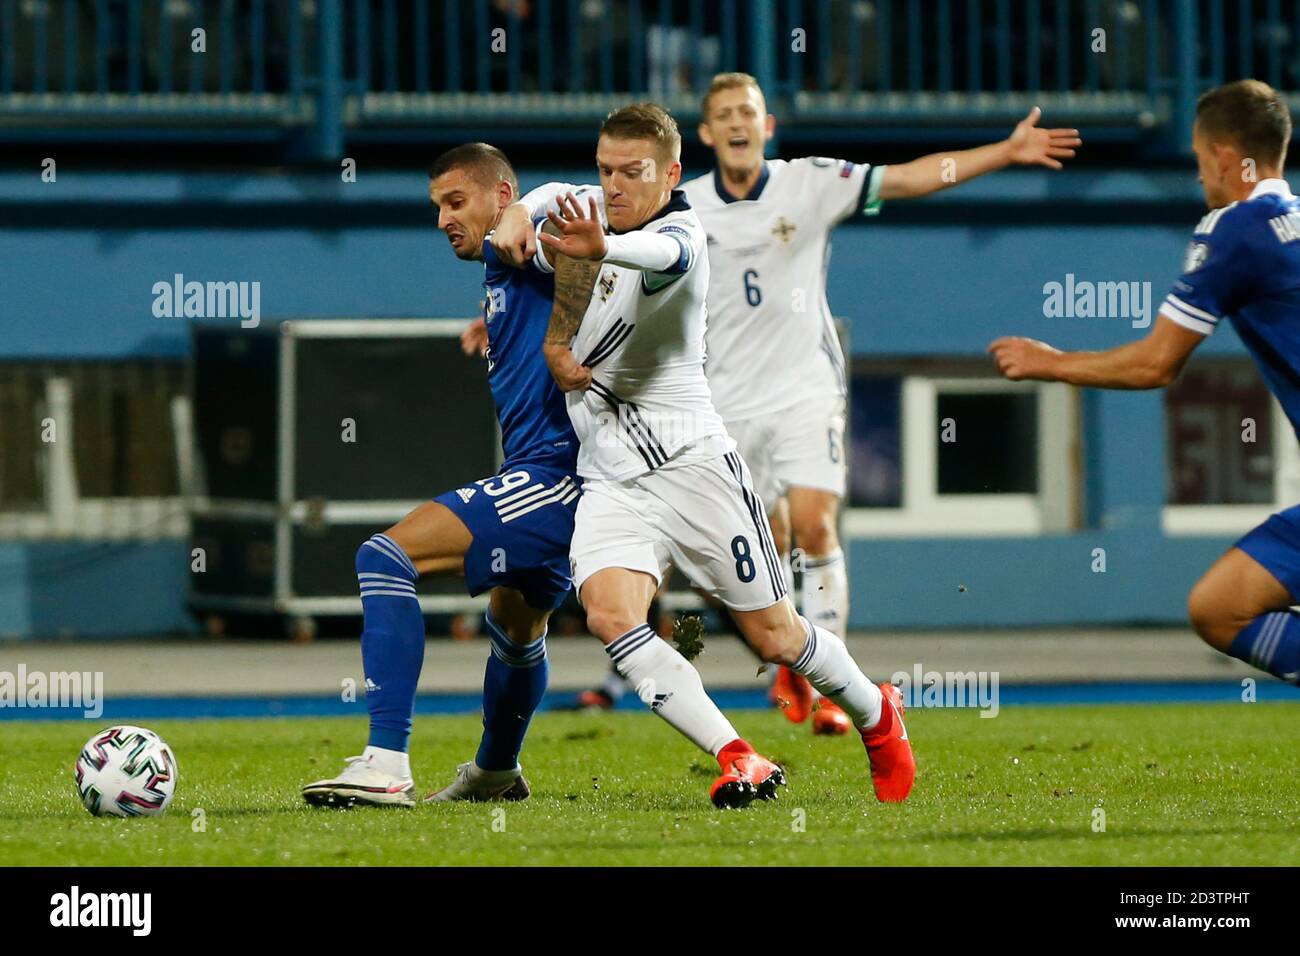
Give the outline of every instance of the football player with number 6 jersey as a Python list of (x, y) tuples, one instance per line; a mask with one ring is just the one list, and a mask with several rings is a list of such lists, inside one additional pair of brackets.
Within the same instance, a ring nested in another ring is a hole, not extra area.
[[(846, 379), (843, 356), (825, 291), (832, 229), (853, 215), (877, 215), (883, 201), (924, 196), (1014, 163), (1059, 168), (1081, 142), (1075, 129), (1038, 129), (1039, 110), (1035, 108), (1004, 142), (883, 166), (818, 157), (765, 161), (764, 148), (776, 128), (756, 79), (745, 73), (716, 75), (702, 101), (699, 137), (716, 155), (714, 170), (685, 183), (683, 189), (706, 231), (711, 271), (708, 293), (707, 375), (717, 409), (753, 472), (757, 492), (768, 509), (784, 565), (792, 532), (803, 577), (803, 613), (813, 622), (841, 636), (846, 635), (849, 598), (845, 562), (836, 531), (838, 509), (846, 484)], [(813, 711), (815, 692), (794, 673), (780, 668), (773, 690), (788, 719), (800, 723)], [(823, 701), (813, 714), (813, 732), (842, 733), (849, 723), (834, 705)], [(865, 307), (853, 315), (869, 329), (873, 317)]]

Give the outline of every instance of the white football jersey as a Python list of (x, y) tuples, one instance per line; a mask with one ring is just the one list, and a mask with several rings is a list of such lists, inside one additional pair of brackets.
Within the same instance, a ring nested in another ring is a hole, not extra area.
[(768, 160), (750, 196), (738, 201), (724, 190), (718, 170), (684, 183), (683, 190), (706, 232), (711, 275), (708, 291), (707, 375), (716, 408), (728, 422), (776, 412), (812, 397), (844, 395), (846, 390), (843, 356), (825, 292), (831, 229), (857, 211), (875, 215), (883, 167), (815, 157), (790, 160)]
[(704, 231), (681, 190), (674, 190), (670, 202), (640, 230), (667, 235), (680, 242), (681, 260), (667, 272), (655, 273), (604, 263), (595, 283), (592, 299), (571, 348), (576, 358), (593, 371), (590, 389), (566, 393), (569, 414), (580, 443), (577, 471), (582, 477), (624, 480), (652, 472), (686, 449), (690, 451), (672, 464), (723, 455), (735, 449), (714, 406), (704, 369), (706, 309), (709, 270)]

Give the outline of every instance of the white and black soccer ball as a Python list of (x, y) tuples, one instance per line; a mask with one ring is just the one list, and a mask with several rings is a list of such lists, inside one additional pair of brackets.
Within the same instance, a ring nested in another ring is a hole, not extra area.
[(178, 767), (170, 747), (153, 731), (137, 726), (123, 725), (108, 728), (97, 733), (85, 744), (75, 765), (75, 779), (84, 806), (93, 815), (132, 816), (161, 814), (172, 801), (178, 780)]

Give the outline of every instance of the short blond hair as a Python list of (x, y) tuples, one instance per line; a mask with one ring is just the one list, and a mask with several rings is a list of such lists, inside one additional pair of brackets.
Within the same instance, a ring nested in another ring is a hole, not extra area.
[(599, 135), (619, 139), (644, 139), (654, 142), (661, 155), (675, 161), (680, 157), (681, 137), (675, 120), (667, 111), (655, 103), (643, 102), (617, 109), (608, 114), (599, 131)]
[(707, 121), (710, 101), (713, 94), (726, 90), (747, 87), (753, 88), (765, 100), (763, 92), (756, 78), (748, 73), (738, 72), (717, 73), (713, 78), (701, 101), (701, 119)]

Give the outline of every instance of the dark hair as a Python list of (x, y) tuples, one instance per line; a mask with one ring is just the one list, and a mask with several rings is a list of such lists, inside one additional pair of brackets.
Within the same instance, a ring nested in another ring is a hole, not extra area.
[(1291, 136), (1292, 126), (1288, 107), (1282, 96), (1268, 84), (1250, 78), (1220, 86), (1203, 94), (1196, 104), (1196, 118), (1203, 132), (1212, 139), (1230, 139), (1248, 156), (1261, 165), (1282, 167)]
[(439, 155), (430, 168), (428, 177), (431, 181), (455, 169), (464, 169), (484, 187), (490, 188), (502, 181), (510, 183), (517, 196), (519, 187), (516, 175), (508, 159), (502, 151), (487, 143), (478, 142), (462, 144)]
[(661, 154), (675, 160), (679, 158), (681, 139), (676, 122), (666, 110), (654, 103), (644, 102), (621, 108), (609, 113), (600, 128), (599, 135), (622, 139), (648, 139), (655, 143)]

